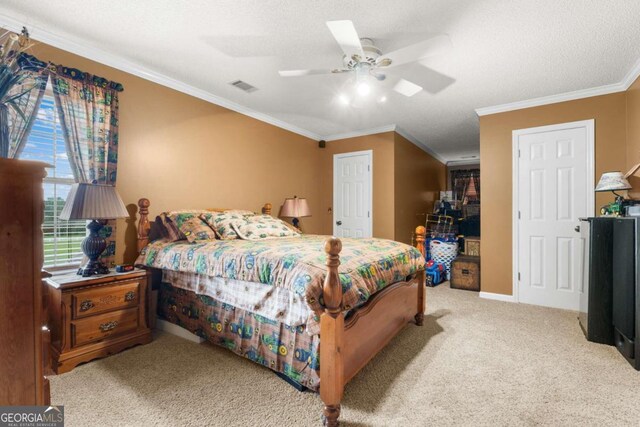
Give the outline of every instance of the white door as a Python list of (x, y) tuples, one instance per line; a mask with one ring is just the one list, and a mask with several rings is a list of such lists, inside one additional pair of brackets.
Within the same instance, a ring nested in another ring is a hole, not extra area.
[(370, 150), (334, 155), (334, 197), (333, 210), (334, 218), (333, 234), (338, 237), (372, 237), (372, 157), (374, 153)]
[(579, 231), (579, 218), (594, 215), (593, 155), (594, 145), (594, 131), (593, 120), (514, 131), (514, 206), (515, 236), (514, 246), (516, 250), (514, 268), (516, 274), (514, 290), (517, 300), (524, 303), (574, 310), (578, 310), (583, 287), (583, 263), (584, 243)]

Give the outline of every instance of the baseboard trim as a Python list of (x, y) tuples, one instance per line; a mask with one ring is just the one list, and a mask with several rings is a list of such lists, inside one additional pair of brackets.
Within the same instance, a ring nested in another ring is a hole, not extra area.
[(156, 329), (160, 330), (196, 343), (200, 344), (206, 341), (202, 338), (177, 325), (161, 319), (156, 319)]
[(482, 292), (482, 290), (479, 294), (480, 299), (481, 298), (494, 300), (506, 302), (516, 302), (514, 297), (513, 295), (497, 294), (499, 293)]

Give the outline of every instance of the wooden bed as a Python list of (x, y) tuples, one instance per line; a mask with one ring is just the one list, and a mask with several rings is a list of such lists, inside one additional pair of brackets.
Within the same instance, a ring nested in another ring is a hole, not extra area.
[[(342, 301), (342, 287), (339, 281), (338, 269), (342, 244), (339, 238), (328, 237), (325, 244), (327, 273), (323, 287), (324, 301), (326, 307), (320, 321), (320, 395), (324, 404), (323, 421), (326, 426), (337, 426), (345, 384), (350, 380), (412, 320), (420, 327), (423, 323), (426, 300), (425, 291), (425, 273), (422, 269), (405, 280), (391, 284), (375, 294), (363, 305), (355, 309), (346, 321), (341, 305)], [(138, 202), (140, 216), (137, 231), (139, 253), (150, 241), (151, 224), (148, 217), (150, 203), (148, 199), (142, 197)], [(426, 230), (422, 225), (415, 229), (415, 246), (423, 255)], [(266, 203), (261, 213), (271, 215), (272, 204)], [(224, 209), (209, 209), (213, 211), (221, 211)]]

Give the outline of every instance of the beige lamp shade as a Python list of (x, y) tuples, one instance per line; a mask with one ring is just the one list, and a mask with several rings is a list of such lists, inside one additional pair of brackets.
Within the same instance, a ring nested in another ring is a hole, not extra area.
[(622, 173), (618, 171), (614, 172), (607, 172), (603, 173), (595, 189), (596, 192), (612, 191), (621, 190), (627, 190), (633, 188)]
[(299, 198), (295, 197), (293, 198), (287, 198), (284, 203), (280, 215), (283, 217), (298, 218), (311, 216), (311, 212), (307, 200), (304, 198)]
[(62, 220), (81, 219), (107, 219), (124, 218), (129, 217), (129, 213), (114, 186), (97, 184), (83, 183), (73, 184), (60, 216)]

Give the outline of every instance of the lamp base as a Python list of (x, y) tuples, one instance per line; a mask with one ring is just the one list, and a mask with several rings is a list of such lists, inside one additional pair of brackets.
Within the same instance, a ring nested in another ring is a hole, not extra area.
[(89, 260), (85, 265), (79, 268), (77, 274), (86, 277), (99, 274), (105, 274), (109, 273), (108, 267), (98, 259), (107, 246), (106, 239), (100, 236), (99, 231), (103, 226), (100, 222), (93, 220), (85, 227), (91, 232), (83, 241), (81, 245), (83, 253)]
[(109, 270), (107, 266), (103, 263), (99, 261), (93, 261), (89, 260), (86, 264), (78, 269), (77, 274), (85, 277), (89, 277), (93, 275), (108, 274)]

